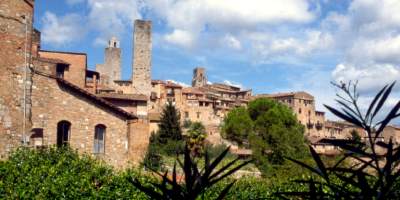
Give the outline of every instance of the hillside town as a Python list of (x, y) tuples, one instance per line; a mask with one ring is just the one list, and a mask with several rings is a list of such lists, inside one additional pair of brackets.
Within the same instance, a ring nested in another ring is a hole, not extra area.
[[(157, 55), (152, 54), (152, 21), (136, 20), (134, 24), (132, 51), (132, 73), (129, 80), (121, 80), (122, 67), (120, 41), (115, 37), (111, 37), (104, 51), (104, 62), (96, 65), (94, 70), (89, 69), (87, 53), (80, 52), (67, 52), (41, 49), (41, 32), (33, 27), (34, 0), (20, 0), (1, 4), (0, 28), (2, 41), (0, 55), (1, 60), (0, 83), (0, 154), (3, 158), (16, 147), (23, 145), (38, 147), (68, 143), (80, 152), (92, 153), (114, 166), (121, 167), (139, 163), (146, 151), (151, 133), (157, 131), (162, 109), (167, 102), (171, 102), (179, 110), (182, 124), (185, 121), (201, 122), (206, 127), (207, 141), (213, 144), (229, 143), (221, 137), (220, 126), (228, 112), (235, 107), (246, 106), (249, 101), (260, 98), (274, 99), (288, 106), (295, 114), (298, 120), (305, 128), (305, 136), (320, 154), (334, 154), (338, 152), (335, 146), (319, 142), (324, 138), (351, 139), (351, 131), (356, 130), (362, 138), (367, 136), (359, 128), (341, 121), (327, 120), (324, 112), (316, 110), (316, 98), (306, 91), (298, 91), (267, 94), (253, 94), (252, 90), (222, 83), (208, 83), (206, 67), (197, 67), (193, 69), (192, 85), (188, 87), (168, 80), (152, 80), (152, 57)], [(400, 144), (400, 128), (393, 126), (387, 126), (381, 139), (385, 141), (392, 139), (395, 144)]]

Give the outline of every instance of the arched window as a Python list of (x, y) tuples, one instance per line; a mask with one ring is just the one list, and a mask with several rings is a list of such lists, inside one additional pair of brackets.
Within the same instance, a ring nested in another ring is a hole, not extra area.
[(60, 121), (57, 125), (57, 146), (62, 146), (68, 144), (68, 143), (70, 136), (71, 123), (67, 121)]
[(96, 154), (100, 154), (104, 153), (105, 141), (106, 126), (105, 126), (101, 124), (95, 126), (94, 143), (94, 153)]

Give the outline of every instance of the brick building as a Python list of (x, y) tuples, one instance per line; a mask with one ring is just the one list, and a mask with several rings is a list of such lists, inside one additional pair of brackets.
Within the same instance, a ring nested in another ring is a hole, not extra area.
[[(121, 101), (113, 102), (116, 97), (111, 98), (96, 95), (101, 88), (99, 73), (87, 69), (87, 57), (85, 53), (49, 51), (40, 50), (40, 32), (32, 28), (33, 21), (34, 1), (26, 0), (5, 0), (0, 5), (0, 37), (3, 41), (0, 46), (4, 50), (0, 54), (1, 60), (0, 83), (0, 155), (5, 158), (8, 153), (16, 147), (23, 145), (33, 147), (54, 145), (61, 146), (67, 144), (82, 153), (87, 153), (104, 160), (115, 167), (124, 167), (139, 162), (147, 148), (149, 128), (147, 119), (139, 118), (140, 110), (137, 105), (142, 104), (146, 105), (147, 97), (139, 95), (124, 96), (120, 97)], [(124, 103), (132, 103), (134, 110), (125, 110), (121, 108)], [(142, 112), (147, 113), (146, 109)]]

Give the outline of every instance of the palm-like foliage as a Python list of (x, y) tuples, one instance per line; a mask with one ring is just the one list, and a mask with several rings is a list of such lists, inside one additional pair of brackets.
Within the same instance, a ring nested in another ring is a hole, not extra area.
[[(172, 173), (172, 180), (169, 176), (168, 171), (161, 175), (158, 171), (153, 171), (162, 178), (161, 182), (152, 183), (151, 186), (146, 186), (136, 179), (130, 180), (132, 184), (145, 193), (152, 199), (160, 199), (173, 200), (177, 199), (194, 200), (201, 196), (207, 188), (209, 188), (218, 182), (232, 174), (252, 161), (246, 161), (237, 165), (239, 158), (232, 161), (217, 170), (218, 166), (227, 154), (229, 150), (229, 147), (212, 161), (211, 162), (207, 153), (204, 154), (204, 160), (205, 164), (204, 168), (200, 170), (197, 164), (192, 157), (188, 148), (186, 146), (184, 153), (184, 159), (182, 163), (178, 158), (177, 161), (182, 169), (184, 174), (184, 180), (179, 180), (175, 162), (175, 164)], [(233, 181), (222, 190), (217, 199), (223, 199), (235, 182)]]
[[(363, 129), (366, 135), (366, 141), (330, 139), (324, 139), (323, 142), (340, 147), (344, 153), (342, 158), (332, 167), (327, 167), (319, 156), (311, 146), (310, 150), (317, 167), (313, 167), (296, 160), (288, 158), (290, 160), (308, 169), (318, 176), (307, 180), (297, 181), (309, 185), (309, 190), (305, 192), (299, 192), (281, 193), (284, 197), (288, 195), (295, 195), (303, 198), (322, 199), (399, 199), (400, 195), (396, 188), (396, 182), (400, 181), (400, 147), (394, 145), (391, 139), (387, 142), (383, 142), (378, 139), (381, 135), (385, 127), (394, 119), (400, 116), (400, 100), (381, 121), (377, 121), (376, 119), (393, 88), (395, 83), (386, 86), (380, 90), (372, 101), (364, 114), (362, 113), (358, 104), (359, 95), (357, 92), (357, 84), (348, 84), (334, 85), (344, 92), (345, 96), (337, 95), (339, 97), (336, 101), (342, 106), (338, 109), (325, 105), (326, 108), (334, 114), (342, 119)], [(376, 152), (378, 148), (383, 149), (383, 153)], [(347, 161), (352, 164), (349, 166), (342, 164)]]

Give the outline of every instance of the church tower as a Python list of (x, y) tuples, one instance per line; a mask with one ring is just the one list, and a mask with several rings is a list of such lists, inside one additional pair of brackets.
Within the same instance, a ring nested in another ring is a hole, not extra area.
[(150, 97), (151, 91), (151, 68), (152, 46), (152, 25), (151, 21), (135, 20), (134, 25), (133, 48), (133, 71), (132, 80), (135, 93), (144, 94)]

